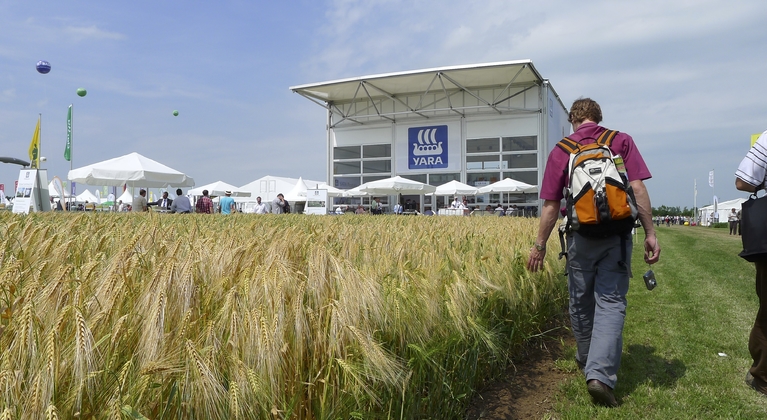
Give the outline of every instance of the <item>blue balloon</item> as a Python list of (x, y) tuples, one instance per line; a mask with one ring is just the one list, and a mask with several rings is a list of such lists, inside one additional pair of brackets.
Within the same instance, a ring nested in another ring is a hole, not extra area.
[(42, 74), (46, 74), (50, 72), (51, 68), (50, 63), (44, 60), (42, 60), (37, 62), (36, 68), (38, 72)]

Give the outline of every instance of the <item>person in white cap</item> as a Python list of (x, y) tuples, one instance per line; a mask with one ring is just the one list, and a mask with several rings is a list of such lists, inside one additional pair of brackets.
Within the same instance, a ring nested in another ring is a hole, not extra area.
[(232, 193), (231, 191), (225, 191), (225, 196), (220, 198), (219, 207), (221, 214), (231, 214), (236, 212), (236, 207), (234, 199), (230, 197)]

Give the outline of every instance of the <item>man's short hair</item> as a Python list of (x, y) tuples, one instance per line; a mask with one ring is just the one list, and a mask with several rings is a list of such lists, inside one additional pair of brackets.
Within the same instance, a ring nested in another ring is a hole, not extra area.
[(142, 196), (146, 194), (146, 190), (142, 189), (141, 189), (139, 193)]
[(572, 103), (568, 118), (568, 122), (573, 123), (580, 123), (587, 119), (596, 123), (600, 123), (602, 120), (602, 114), (600, 106), (597, 102), (589, 98), (579, 98)]
[(202, 196), (206, 196), (210, 193), (209, 192), (206, 188), (205, 190), (203, 190), (202, 194), (204, 195)]
[(181, 190), (180, 188), (176, 190), (176, 194), (179, 196), (183, 195), (182, 194), (182, 188)]

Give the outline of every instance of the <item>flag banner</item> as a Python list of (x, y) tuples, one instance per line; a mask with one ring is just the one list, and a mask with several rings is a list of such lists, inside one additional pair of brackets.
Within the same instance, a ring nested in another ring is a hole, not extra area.
[(67, 136), (66, 145), (64, 153), (64, 157), (66, 161), (71, 161), (71, 155), (72, 133), (72, 105), (70, 105), (68, 110), (67, 125)]
[(714, 186), (714, 170), (711, 170), (709, 173), (709, 186), (713, 188)]
[(30, 145), (29, 149), (29, 153), (30, 163), (32, 168), (39, 168), (40, 146), (40, 117), (38, 120)]
[(71, 183), (71, 190), (70, 192), (72, 196), (76, 196), (76, 183), (77, 182), (73, 181)]
[(694, 197), (697, 197), (697, 179), (695, 179), (694, 188)]

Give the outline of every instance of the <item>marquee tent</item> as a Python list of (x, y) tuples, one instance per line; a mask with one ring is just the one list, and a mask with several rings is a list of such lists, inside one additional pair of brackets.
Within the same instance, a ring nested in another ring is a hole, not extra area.
[(125, 204), (132, 204), (134, 198), (131, 192), (131, 190), (126, 188), (124, 192), (116, 199), (116, 202), (122, 201), (124, 205)]
[(72, 170), (68, 174), (68, 180), (89, 185), (110, 186), (119, 186), (126, 185), (130, 187), (162, 188), (170, 186), (179, 187), (189, 187), (194, 186), (194, 180), (185, 174), (134, 152), (129, 154)]
[(82, 203), (86, 202), (99, 204), (101, 200), (88, 190), (86, 189), (80, 194), (76, 196), (76, 201)]
[(192, 189), (188, 191), (188, 194), (194, 196), (202, 196), (202, 190), (208, 190), (210, 196), (223, 196), (227, 190), (232, 192), (232, 197), (251, 197), (251, 192), (244, 190), (222, 181), (216, 181), (216, 182)]
[(509, 193), (513, 192), (530, 193), (534, 193), (538, 190), (536, 186), (508, 178), (502, 180), (480, 188), (478, 192), (482, 194), (487, 193)]
[[(271, 202), (280, 192), (284, 195), (293, 189), (298, 181), (298, 179), (292, 178), (269, 176), (264, 176), (238, 188), (244, 191), (249, 191), (252, 197), (260, 196), (264, 202)], [(323, 184), (325, 182), (309, 180), (303, 180), (308, 188), (313, 188), (317, 185)], [(256, 200), (247, 200), (251, 202)], [(236, 199), (237, 202), (241, 201)]]
[(736, 199), (720, 202), (716, 206), (716, 212), (719, 218), (713, 221), (712, 218), (715, 212), (714, 205), (705, 206), (698, 209), (698, 217), (702, 226), (708, 226), (712, 221), (715, 223), (722, 223), (727, 222), (732, 209), (735, 209), (736, 213), (741, 210), (741, 204), (748, 200), (745, 198), (738, 198)]
[(289, 192), (284, 194), (284, 198), (289, 202), (306, 202), (307, 190), (308, 190), (307, 186), (301, 177), (300, 177), (295, 185)]

